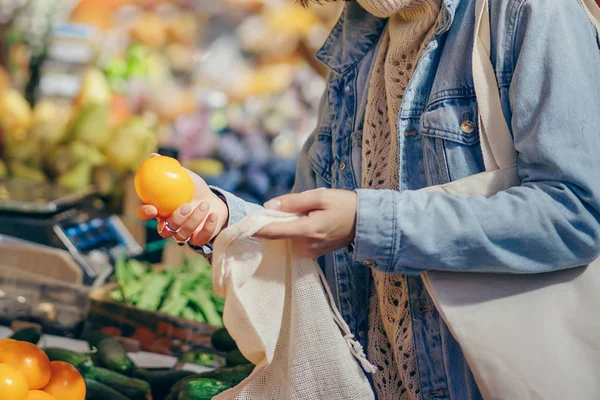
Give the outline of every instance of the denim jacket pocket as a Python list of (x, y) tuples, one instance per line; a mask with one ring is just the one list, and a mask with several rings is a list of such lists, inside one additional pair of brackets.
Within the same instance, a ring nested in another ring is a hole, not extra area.
[(308, 150), (308, 159), (312, 169), (316, 175), (317, 182), (317, 187), (331, 187), (332, 178), (331, 173), (331, 166), (333, 157), (331, 133), (323, 131), (318, 133), (316, 138)]
[(430, 103), (425, 110), (421, 119), (420, 130), (426, 141), (424, 145), (424, 160), (426, 164), (428, 184), (440, 184), (466, 177), (484, 170), (483, 160), (480, 146), (478, 113), (476, 97), (472, 95), (467, 96), (456, 96), (440, 98)]

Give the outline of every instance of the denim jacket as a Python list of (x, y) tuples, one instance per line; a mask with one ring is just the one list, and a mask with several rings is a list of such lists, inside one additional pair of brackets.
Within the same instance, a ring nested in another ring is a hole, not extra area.
[[(361, 145), (370, 69), (387, 21), (370, 15), (354, 2), (349, 3), (317, 57), (330, 68), (330, 76), (321, 104), (317, 127), (306, 143), (299, 158), (294, 192), (320, 187), (356, 190), (358, 197), (355, 250), (343, 248), (319, 260), (338, 305), (351, 330), (366, 344), (370, 268), (408, 275), (409, 297), (422, 399), (480, 400), (481, 396), (460, 349), (429, 298), (419, 274), (428, 270), (536, 273), (583, 265), (597, 257), (600, 249), (600, 56), (597, 34), (578, 0), (498, 0), (490, 2), (491, 59), (495, 68), (504, 113), (514, 139), (522, 185), (489, 197), (456, 198), (446, 194), (421, 192), (416, 189), (460, 179), (484, 171), (478, 132), (478, 113), (471, 68), (475, 0), (443, 0), (441, 22), (417, 62), (398, 116), (400, 191), (361, 189)], [(229, 206), (231, 224), (258, 207), (221, 191)]]

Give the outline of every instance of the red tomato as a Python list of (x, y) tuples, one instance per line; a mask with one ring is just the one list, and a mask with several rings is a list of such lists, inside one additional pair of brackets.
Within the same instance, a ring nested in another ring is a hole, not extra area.
[(54, 396), (58, 400), (85, 400), (86, 394), (86, 387), (84, 379), (75, 367), (68, 363), (61, 361), (53, 361), (50, 363), (51, 367), (51, 377), (49, 383), (41, 390)]
[(46, 354), (34, 344), (22, 341), (17, 341), (4, 345), (0, 355), (0, 363), (6, 363), (20, 370), (24, 374), (30, 390), (40, 389), (46, 385), (50, 379), (50, 361)]

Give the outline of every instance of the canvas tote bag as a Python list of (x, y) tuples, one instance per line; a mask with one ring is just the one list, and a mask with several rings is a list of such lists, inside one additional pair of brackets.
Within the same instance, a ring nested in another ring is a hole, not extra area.
[[(445, 272), (430, 272), (423, 275), (425, 285), (442, 317), (459, 343), (472, 370), (485, 400), (600, 400), (600, 261), (596, 260), (588, 266), (544, 274), (522, 275)], [(467, 197), (474, 195), (492, 196), (497, 192), (521, 184), (517, 172), (517, 159), (511, 135), (501, 110), (497, 81), (489, 56), (490, 38), (488, 0), (476, 0), (476, 29), (473, 53), (473, 74), (480, 116), (480, 136), (486, 172), (444, 185), (425, 189)], [(581, 0), (595, 26), (599, 28), (600, 12), (593, 0)]]
[(270, 210), (262, 210), (248, 216), (220, 233), (215, 242), (213, 257), (213, 287), (218, 295), (225, 298), (224, 323), (243, 355), (257, 366), (251, 375), (237, 386), (216, 396), (216, 400), (235, 399), (246, 400), (369, 400), (375, 397), (361, 366), (370, 373), (376, 369), (367, 361), (361, 347), (354, 339), (336, 307), (321, 270), (315, 261), (301, 254), (291, 240), (272, 241), (255, 239), (253, 235), (268, 224), (295, 220), (297, 216)]

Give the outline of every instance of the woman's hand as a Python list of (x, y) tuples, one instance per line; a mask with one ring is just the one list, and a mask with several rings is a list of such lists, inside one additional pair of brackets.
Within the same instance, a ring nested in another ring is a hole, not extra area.
[(207, 244), (224, 228), (228, 220), (228, 207), (208, 186), (202, 178), (193, 172), (186, 170), (194, 182), (195, 193), (191, 202), (180, 207), (165, 219), (158, 217), (158, 212), (155, 206), (145, 204), (138, 207), (137, 216), (142, 220), (149, 220), (155, 218), (159, 221), (158, 230), (161, 237), (166, 238), (173, 237), (180, 243), (188, 242), (198, 246)]
[(269, 239), (293, 239), (301, 251), (312, 258), (316, 258), (346, 246), (354, 240), (357, 204), (357, 196), (355, 192), (351, 191), (331, 189), (318, 189), (297, 194), (285, 195), (271, 200), (265, 204), (265, 208), (291, 213), (299, 213), (306, 214), (294, 222), (276, 223), (270, 224), (257, 233), (255, 237)]

